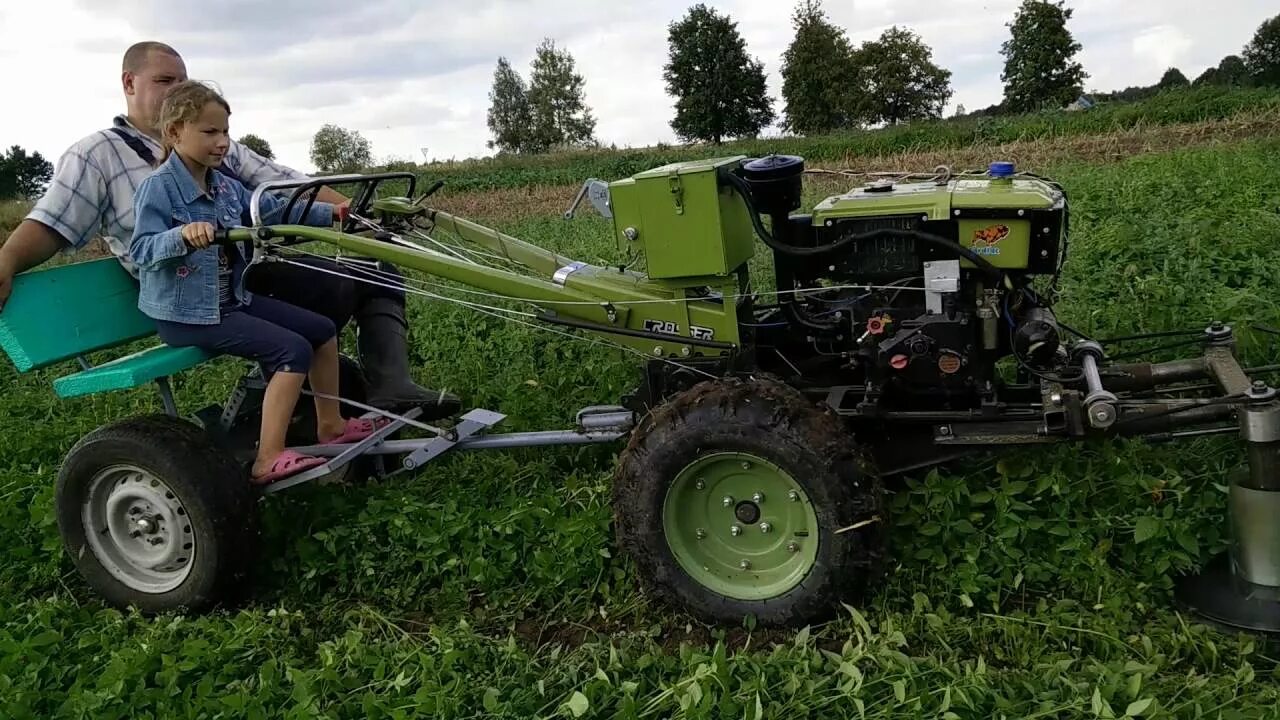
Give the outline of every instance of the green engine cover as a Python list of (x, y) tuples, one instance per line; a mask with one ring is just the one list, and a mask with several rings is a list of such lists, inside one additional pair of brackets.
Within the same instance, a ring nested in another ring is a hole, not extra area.
[[(1032, 272), (1054, 272), (1061, 240), (1065, 202), (1062, 192), (1048, 182), (1032, 178), (997, 178), (974, 176), (950, 180), (943, 184), (932, 182), (901, 183), (890, 186), (871, 186), (828, 198), (815, 207), (812, 218), (815, 230), (829, 242), (849, 233), (857, 234), (880, 228), (922, 229), (954, 239), (997, 267)], [(969, 261), (962, 261), (962, 266), (971, 267)]]
[(745, 202), (722, 178), (742, 163), (744, 155), (724, 158), (676, 163), (649, 170), (610, 184), (610, 199), (619, 246), (625, 251), (641, 251), (645, 255), (648, 277), (655, 279), (674, 279), (729, 275), (750, 259), (754, 251), (754, 232)]

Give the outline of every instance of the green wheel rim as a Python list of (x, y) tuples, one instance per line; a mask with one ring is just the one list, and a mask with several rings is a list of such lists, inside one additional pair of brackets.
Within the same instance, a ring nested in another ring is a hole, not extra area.
[(721, 595), (740, 600), (762, 600), (780, 596), (799, 584), (807, 576), (816, 561), (819, 539), (817, 518), (812, 503), (802, 487), (787, 473), (774, 464), (748, 453), (728, 452), (703, 456), (680, 471), (669, 488), (663, 504), (663, 526), (665, 538), (677, 562), (696, 582)]

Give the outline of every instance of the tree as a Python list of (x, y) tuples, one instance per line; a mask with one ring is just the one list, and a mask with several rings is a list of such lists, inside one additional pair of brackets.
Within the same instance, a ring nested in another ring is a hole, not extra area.
[(1158, 83), (1158, 88), (1162, 90), (1189, 86), (1190, 83), (1186, 76), (1177, 68), (1168, 68)]
[(792, 132), (808, 135), (861, 125), (865, 107), (865, 93), (860, 80), (853, 48), (843, 29), (836, 27), (826, 17), (820, 0), (800, 0), (792, 17), (796, 35), (783, 55), (781, 74), (783, 79), (782, 94), (785, 103), (783, 127)]
[(676, 115), (670, 125), (681, 139), (710, 141), (718, 145), (724, 138), (754, 136), (775, 119), (771, 98), (767, 94), (763, 63), (748, 57), (744, 41), (738, 32), (736, 22), (699, 2), (681, 20), (668, 25), (669, 59), (663, 70), (667, 93), (676, 98)]
[(372, 155), (370, 143), (357, 131), (351, 131), (332, 124), (326, 124), (314, 135), (310, 150), (310, 158), (317, 168), (323, 172), (357, 172), (372, 164)]
[(240, 138), (238, 142), (258, 154), (268, 159), (274, 159), (274, 154), (269, 144), (266, 140), (255, 134), (249, 133)]
[(533, 152), (545, 152), (558, 146), (586, 146), (594, 143), (595, 120), (585, 102), (584, 78), (576, 72), (574, 59), (567, 50), (557, 50), (554, 41), (548, 38), (539, 45), (532, 63), (530, 84), (527, 96), (532, 122), (526, 150)]
[(1207, 86), (1243, 87), (1249, 84), (1249, 72), (1242, 58), (1237, 55), (1228, 55), (1222, 59), (1217, 67), (1209, 67), (1201, 75), (1197, 77), (1193, 84), (1198, 87)]
[(941, 117), (944, 106), (952, 94), (950, 83), (951, 72), (933, 64), (931, 50), (914, 32), (894, 26), (885, 31), (877, 40), (865, 43), (857, 51), (857, 62), (867, 83), (868, 107), (868, 119), (891, 124), (911, 120)]
[(14, 145), (6, 153), (0, 154), (0, 199), (32, 199), (38, 197), (43, 191), (53, 176), (53, 165), (37, 152), (29, 153), (18, 145)]
[(524, 81), (512, 67), (505, 57), (499, 57), (492, 88), (489, 95), (491, 104), (488, 114), (487, 125), (494, 137), (486, 144), (490, 148), (497, 148), (501, 151), (519, 153), (526, 150), (532, 125), (532, 115)]
[(1009, 24), (1011, 37), (1002, 44), (1001, 53), (1006, 58), (1001, 78), (1004, 85), (1004, 104), (1011, 113), (1035, 110), (1044, 106), (1061, 107), (1078, 98), (1084, 80), (1088, 77), (1081, 64), (1073, 59), (1082, 47), (1066, 28), (1066, 21), (1072, 17), (1073, 11), (1063, 7), (1063, 0), (1025, 0)]
[(963, 117), (967, 114), (966, 109), (964, 104), (957, 104), (954, 113), (953, 117)]
[(1254, 83), (1265, 86), (1280, 86), (1280, 14), (1261, 24), (1250, 42), (1243, 50), (1243, 60)]

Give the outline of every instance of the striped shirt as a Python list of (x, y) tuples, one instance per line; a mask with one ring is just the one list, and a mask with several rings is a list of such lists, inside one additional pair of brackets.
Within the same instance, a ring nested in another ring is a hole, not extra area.
[[(44, 224), (62, 236), (70, 251), (81, 250), (93, 237), (101, 236), (113, 254), (133, 276), (137, 278), (137, 270), (128, 253), (134, 226), (134, 195), (138, 186), (154, 169), (117, 134), (109, 129), (90, 134), (73, 145), (58, 160), (53, 178), (46, 192), (26, 217)], [(308, 180), (308, 176), (267, 159), (239, 143), (232, 140), (223, 164), (249, 189), (269, 180)], [(158, 161), (164, 150), (157, 141), (133, 127), (122, 114), (114, 118), (113, 125), (139, 140), (149, 148)]]

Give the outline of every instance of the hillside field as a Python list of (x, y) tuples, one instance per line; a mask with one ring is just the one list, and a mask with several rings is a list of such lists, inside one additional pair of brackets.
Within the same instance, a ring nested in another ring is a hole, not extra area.
[[(1275, 718), (1280, 710), (1280, 646), (1218, 633), (1178, 611), (1171, 596), (1172, 579), (1225, 548), (1225, 474), (1245, 460), (1234, 436), (1163, 445), (1123, 442), (1010, 452), (892, 483), (889, 503), (894, 562), (877, 593), (830, 623), (790, 632), (704, 626), (638, 591), (633, 569), (614, 551), (608, 496), (616, 447), (455, 454), (404, 481), (302, 489), (265, 500), (263, 553), (252, 602), (234, 611), (150, 619), (103, 608), (64, 558), (53, 515), (53, 483), (61, 457), (84, 432), (125, 415), (160, 411), (159, 399), (147, 390), (59, 402), (49, 384), (68, 367), (21, 376), (4, 364), (0, 418), (0, 717), (9, 718), (905, 718)], [(1072, 240), (1059, 312), (1065, 322), (1100, 336), (1198, 327), (1214, 318), (1280, 325), (1280, 150), (1274, 103), (1236, 113), (1180, 118), (1175, 130), (1110, 126), (1072, 135), (911, 144), (858, 153), (889, 169), (951, 161), (964, 167), (1014, 147), (1022, 169), (1051, 175), (1070, 195)], [(503, 411), (507, 431), (567, 427), (578, 407), (614, 401), (635, 383), (637, 358), (477, 313), (457, 305), (414, 296), (413, 359), (424, 382), (458, 391), (469, 405)], [(469, 168), (440, 200), (506, 232), (589, 262), (618, 261), (605, 221), (588, 210), (569, 223), (559, 216), (586, 175), (621, 177), (584, 161), (553, 170), (546, 159), (535, 183)], [(177, 379), (178, 403), (189, 410), (223, 400), (243, 366), (223, 359)], [(1243, 334), (1245, 362), (1275, 363), (1280, 351), (1265, 335)], [(805, 204), (856, 182), (842, 176), (812, 175)], [(844, 168), (849, 157), (832, 152), (820, 164)]]

